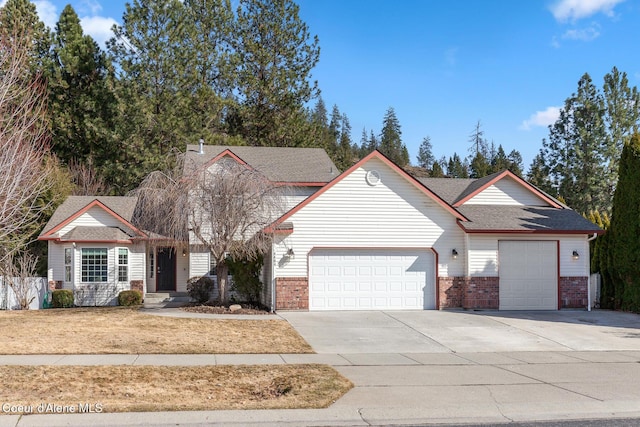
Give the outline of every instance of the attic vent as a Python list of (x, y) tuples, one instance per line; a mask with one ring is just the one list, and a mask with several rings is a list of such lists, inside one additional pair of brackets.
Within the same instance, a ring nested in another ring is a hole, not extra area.
[(204, 140), (201, 138), (200, 137), (199, 144), (199, 154), (204, 154)]
[(365, 178), (367, 183), (371, 186), (375, 186), (380, 182), (381, 178), (380, 173), (376, 170), (371, 170), (366, 173), (366, 174)]

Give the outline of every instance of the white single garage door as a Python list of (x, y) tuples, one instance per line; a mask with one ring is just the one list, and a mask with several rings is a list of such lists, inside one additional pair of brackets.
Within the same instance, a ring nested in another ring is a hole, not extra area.
[(433, 252), (429, 250), (411, 249), (313, 249), (309, 257), (309, 310), (332, 310), (435, 309), (435, 269)]
[(557, 246), (557, 241), (499, 241), (499, 297), (501, 310), (557, 310), (557, 300), (558, 285)]

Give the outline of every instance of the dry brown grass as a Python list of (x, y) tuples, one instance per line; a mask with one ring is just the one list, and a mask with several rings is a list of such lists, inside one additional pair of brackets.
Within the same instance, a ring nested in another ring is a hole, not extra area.
[(313, 353), (312, 349), (285, 320), (240, 320), (173, 318), (145, 314), (131, 308), (118, 307), (114, 308), (84, 308), (29, 311), (0, 311), (0, 354), (207, 354), (274, 353)]
[(95, 410), (98, 403), (104, 412), (170, 411), (187, 410), (326, 408), (350, 389), (353, 384), (328, 365), (307, 365), (215, 366), (183, 367), (123, 366), (0, 366), (0, 401), (13, 405), (32, 405), (34, 414), (38, 412), (37, 408), (40, 403), (62, 405), (78, 409), (78, 405), (91, 404)]

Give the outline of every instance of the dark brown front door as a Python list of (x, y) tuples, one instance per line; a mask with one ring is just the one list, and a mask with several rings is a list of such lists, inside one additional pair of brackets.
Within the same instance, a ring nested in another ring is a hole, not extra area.
[(157, 255), (157, 276), (156, 278), (157, 282), (156, 291), (176, 291), (176, 253), (175, 248), (165, 247), (163, 248), (158, 248)]

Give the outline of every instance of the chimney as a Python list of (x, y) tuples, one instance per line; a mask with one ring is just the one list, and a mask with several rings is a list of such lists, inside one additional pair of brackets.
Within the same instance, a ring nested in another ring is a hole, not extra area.
[(204, 154), (204, 140), (201, 138), (200, 137), (199, 144), (199, 154)]

